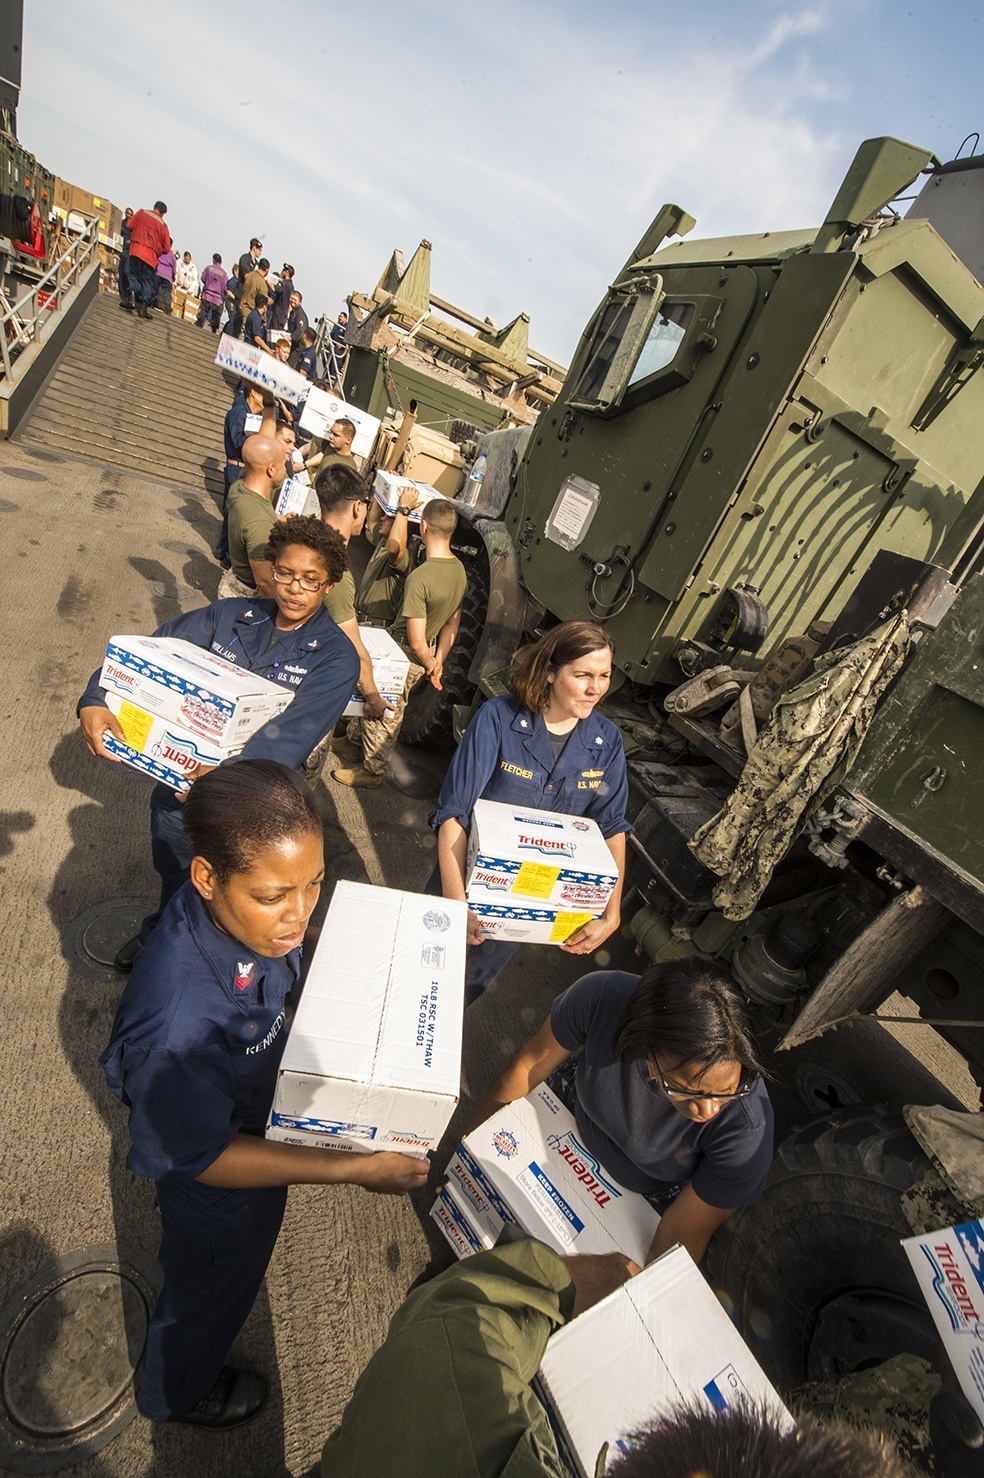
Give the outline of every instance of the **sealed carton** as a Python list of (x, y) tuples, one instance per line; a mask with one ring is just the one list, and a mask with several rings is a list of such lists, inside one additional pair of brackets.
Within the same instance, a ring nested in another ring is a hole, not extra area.
[(494, 1240), (482, 1236), (475, 1230), (450, 1187), (446, 1186), (439, 1191), (430, 1215), (459, 1259), (494, 1246)]
[(127, 700), (148, 713), (174, 724), (226, 751), (241, 749), (250, 735), (289, 705), (294, 696), (292, 689), (241, 668), (192, 643), (178, 639), (120, 635), (111, 637), (98, 683), (108, 695)]
[[(403, 651), (385, 629), (377, 627), (360, 626), (359, 631), (361, 638), (371, 660), (374, 680), (379, 693), (395, 706), (403, 691), (409, 669), (409, 660)], [(355, 692), (343, 712), (343, 716), (362, 716), (364, 709), (364, 698)]]
[(266, 1137), (363, 1153), (384, 1149), (422, 1155), (439, 1143), (459, 1096), (467, 905), (460, 902), (343, 881), (337, 884), (282, 1059)]
[(358, 457), (366, 457), (371, 454), (380, 425), (380, 420), (358, 407), (351, 405), (332, 393), (310, 385), (308, 381), (303, 383), (310, 388), (300, 420), (300, 426), (313, 436), (324, 437), (337, 419), (348, 419), (356, 426), (356, 432), (351, 452)]
[[(473, 810), (466, 862), (466, 889), (470, 904), (535, 904), (540, 911), (547, 909), (598, 917), (605, 907), (618, 878), (618, 867), (596, 823), (590, 818), (512, 806), (480, 799)], [(584, 772), (586, 785), (593, 779), (591, 772)]]
[(903, 1244), (964, 1395), (980, 1419), (984, 1422), (984, 1223), (977, 1220), (903, 1240)]
[(419, 525), (421, 510), (428, 500), (446, 497), (431, 485), (389, 472), (378, 470), (375, 475), (373, 487), (375, 499), (387, 514), (393, 514), (401, 503), (407, 502), (408, 494), (417, 503), (408, 519), (409, 523)]
[(569, 1469), (585, 1478), (593, 1478), (601, 1449), (607, 1442), (610, 1463), (625, 1449), (631, 1432), (684, 1404), (724, 1411), (743, 1403), (767, 1411), (784, 1430), (792, 1427), (792, 1418), (688, 1253), (677, 1245), (598, 1304), (573, 1319), (549, 1339), (537, 1379), (537, 1390), (547, 1407)]
[(456, 1203), (477, 1238), (492, 1245), (507, 1220), (562, 1254), (622, 1252), (641, 1264), (645, 1263), (660, 1216), (642, 1196), (619, 1185), (580, 1142), (573, 1116), (544, 1084), (523, 1099), (501, 1108), (463, 1140), (448, 1168), (448, 1186), (454, 1191)]
[(307, 472), (301, 472), (285, 479), (277, 499), (275, 510), (278, 516), (282, 518), (293, 515), (311, 515), (320, 517), (320, 506)]
[(107, 705), (118, 720), (127, 739), (124, 744), (105, 730), (103, 741), (108, 752), (133, 768), (177, 790), (188, 789), (191, 782), (189, 776), (201, 765), (212, 767), (218, 765), (237, 751), (218, 746), (185, 728), (146, 711), (130, 701), (107, 692)]
[(224, 333), (220, 338), (215, 363), (235, 375), (272, 392), (275, 397), (297, 404), (305, 399), (311, 386), (305, 377), (256, 345), (243, 342)]
[(550, 906), (541, 907), (518, 900), (514, 903), (469, 902), (469, 907), (481, 921), (483, 937), (519, 943), (560, 945), (567, 942), (590, 920), (600, 916), (602, 909), (578, 911), (558, 910)]

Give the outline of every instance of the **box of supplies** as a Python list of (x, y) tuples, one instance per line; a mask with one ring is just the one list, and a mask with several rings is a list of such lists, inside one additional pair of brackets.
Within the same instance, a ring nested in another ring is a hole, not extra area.
[(594, 1478), (601, 1448), (608, 1443), (610, 1464), (626, 1449), (630, 1435), (651, 1420), (668, 1415), (683, 1404), (723, 1412), (743, 1404), (767, 1412), (784, 1431), (793, 1427), (792, 1418), (688, 1253), (677, 1245), (604, 1299), (570, 1321), (549, 1339), (536, 1381), (536, 1389), (546, 1405), (569, 1469), (585, 1478)]
[(936, 1232), (905, 1239), (903, 1245), (964, 1395), (980, 1419), (984, 1422), (984, 1223), (976, 1220)]
[[(520, 904), (597, 916), (602, 913), (618, 880), (618, 867), (596, 823), (588, 817), (518, 807), (479, 799), (472, 814), (466, 863), (466, 891), (470, 902)], [(581, 780), (586, 786), (598, 781), (600, 772), (584, 771)]]
[(439, 492), (431, 485), (392, 473), (380, 470), (375, 473), (373, 488), (375, 499), (387, 514), (393, 514), (399, 505), (410, 499), (415, 501), (417, 505), (409, 515), (408, 522), (419, 525), (421, 511), (427, 502), (433, 499), (445, 499), (445, 495)]
[(306, 473), (301, 473), (285, 479), (277, 498), (275, 509), (278, 516), (282, 518), (294, 515), (320, 516), (320, 507), (317, 497)]
[(660, 1218), (644, 1197), (618, 1184), (581, 1142), (573, 1116), (544, 1083), (524, 1098), (501, 1108), (463, 1140), (448, 1167), (448, 1184), (475, 1237), (494, 1243), (505, 1222), (512, 1222), (562, 1255), (619, 1251), (643, 1265)]
[(467, 906), (462, 902), (343, 881), (336, 886), (280, 1066), (266, 1137), (294, 1143), (315, 1143), (359, 1153), (388, 1149), (421, 1156), (436, 1146), (451, 1117), (459, 1097)]
[(219, 746), (182, 726), (148, 712), (127, 699), (107, 692), (107, 706), (121, 724), (126, 740), (124, 744), (106, 730), (102, 739), (108, 752), (133, 768), (175, 789), (184, 790), (190, 786), (189, 775), (201, 765), (212, 767), (221, 763), (243, 746), (231, 749)]
[(351, 405), (332, 393), (310, 385), (309, 381), (303, 380), (305, 387), (310, 389), (300, 420), (300, 427), (314, 436), (325, 438), (335, 420), (348, 419), (354, 424), (356, 431), (351, 450), (355, 456), (364, 458), (370, 455), (380, 426), (380, 420), (358, 407)]
[(257, 345), (238, 340), (223, 333), (220, 338), (215, 363), (222, 368), (271, 392), (276, 397), (296, 404), (305, 399), (311, 383), (303, 376)]
[(251, 734), (286, 708), (295, 695), (291, 688), (244, 669), (192, 643), (178, 639), (119, 635), (110, 638), (98, 685), (109, 695), (128, 699), (140, 709), (178, 725), (214, 745), (227, 749), (241, 748)]
[[(377, 627), (359, 626), (359, 634), (371, 660), (374, 680), (379, 693), (395, 707), (403, 691), (409, 669), (409, 660), (403, 651), (385, 629)], [(364, 712), (364, 700), (360, 694), (355, 693), (344, 710), (343, 716), (362, 716)]]
[(568, 942), (591, 920), (600, 916), (602, 909), (576, 911), (560, 910), (550, 906), (542, 908), (532, 904), (524, 905), (519, 901), (513, 904), (501, 903), (470, 902), (469, 907), (481, 922), (483, 938), (519, 943), (560, 945)]
[(476, 1231), (450, 1188), (446, 1186), (439, 1191), (430, 1215), (459, 1259), (494, 1246), (494, 1241)]
[(187, 296), (184, 303), (183, 314), (184, 319), (193, 321), (197, 319), (197, 316), (201, 306), (201, 302), (200, 298), (192, 296)]

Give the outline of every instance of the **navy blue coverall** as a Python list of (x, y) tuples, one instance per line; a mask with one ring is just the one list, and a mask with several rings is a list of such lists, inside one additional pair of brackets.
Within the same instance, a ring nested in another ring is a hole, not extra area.
[[(596, 713), (577, 722), (556, 764), (542, 714), (525, 710), (511, 697), (498, 697), (483, 704), (469, 724), (456, 751), (438, 797), (438, 806), (428, 819), (436, 833), (446, 820), (456, 818), (467, 832), (475, 802), (479, 799), (592, 818), (606, 839), (632, 829), (624, 817), (629, 792), (621, 734), (613, 723)], [(466, 1003), (471, 1003), (498, 975), (519, 945), (501, 940), (487, 940), (469, 948), (466, 975)], [(427, 892), (441, 893), (439, 868), (428, 881)]]
[(224, 481), (225, 485), (222, 508), (222, 523), (219, 537), (213, 552), (215, 558), (222, 562), (227, 561), (229, 556), (228, 543), (228, 499), (230, 487), (244, 474), (243, 445), (249, 434), (245, 425), (251, 413), (248, 409), (242, 384), (239, 385), (232, 405), (226, 415), (223, 430), (225, 459)]
[(299, 980), (301, 950), (273, 959), (255, 953), (214, 925), (201, 898), (190, 881), (171, 899), (152, 938), (138, 956), (121, 998), (109, 1044), (100, 1059), (110, 1090), (129, 1108), (130, 1164), (135, 1173), (155, 1180), (163, 1227), (159, 1256), (165, 1279), (150, 1324), (137, 1398), (140, 1410), (150, 1419), (163, 1420), (191, 1409), (210, 1391), (258, 1293), (280, 1229), (287, 1196), (286, 1186), (225, 1190), (196, 1180), (222, 1153), (238, 1131), (262, 1137), (287, 1031), (287, 997)]
[[(292, 689), (296, 694), (288, 709), (253, 733), (238, 758), (272, 759), (300, 769), (316, 745), (333, 728), (354, 693), (360, 670), (356, 650), (322, 605), (301, 627), (282, 632), (273, 622), (278, 609), (274, 600), (237, 598), (217, 602), (164, 623), (152, 634), (156, 637), (177, 637), (210, 651), (232, 663)], [(168, 901), (187, 878), (192, 854), (181, 824), (181, 806), (172, 789), (159, 783), (150, 795), (152, 860), (162, 882), (158, 910), (144, 921), (140, 937), (145, 942)], [(77, 708), (106, 704), (98, 670), (93, 673)]]

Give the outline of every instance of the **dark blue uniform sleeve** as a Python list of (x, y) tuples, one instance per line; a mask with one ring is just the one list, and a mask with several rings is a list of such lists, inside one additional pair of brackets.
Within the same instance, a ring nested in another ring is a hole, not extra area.
[(501, 748), (500, 722), (496, 704), (484, 703), (469, 724), (455, 753), (439, 794), (437, 807), (428, 820), (436, 832), (447, 819), (456, 818), (467, 831), (475, 803), (481, 797), (496, 768)]
[(307, 674), (290, 706), (282, 714), (267, 722), (247, 742), (239, 758), (276, 760), (293, 767), (301, 767), (318, 743), (333, 729), (356, 690), (360, 669), (359, 658), (351, 641), (340, 632), (341, 640), (334, 656)]
[(131, 1164), (136, 1174), (157, 1180), (171, 1177), (195, 1179), (219, 1157), (241, 1126), (235, 1105), (234, 1071), (230, 1057), (219, 1048), (193, 1053), (139, 1048), (122, 1043), (102, 1059), (109, 1085), (130, 1110)]
[(249, 411), (244, 399), (235, 401), (228, 414), (226, 424), (229, 446), (235, 448), (235, 455), (241, 459), (244, 442), (246, 438), (245, 425)]
[[(217, 626), (217, 612), (220, 602), (214, 602), (197, 610), (183, 614), (161, 625), (152, 634), (154, 638), (174, 636), (209, 650)], [(76, 713), (86, 706), (106, 706), (104, 690), (98, 685), (102, 665), (91, 675), (85, 690), (77, 705)]]
[(584, 813), (597, 824), (603, 836), (607, 839), (620, 833), (627, 833), (633, 830), (625, 815), (629, 794), (626, 763), (624, 751), (620, 742), (606, 769), (605, 781), (598, 791), (592, 793), (592, 798)]

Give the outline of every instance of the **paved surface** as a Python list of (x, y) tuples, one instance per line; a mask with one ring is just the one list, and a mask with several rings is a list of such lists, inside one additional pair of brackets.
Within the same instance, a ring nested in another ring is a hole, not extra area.
[[(105, 1089), (96, 1058), (107, 1040), (122, 981), (97, 981), (64, 958), (62, 941), (80, 915), (105, 899), (154, 895), (147, 831), (148, 784), (132, 772), (89, 757), (73, 718), (76, 698), (113, 632), (141, 631), (216, 594), (218, 572), (208, 553), (217, 531), (216, 505), (200, 484), (153, 481), (23, 444), (0, 443), (0, 509), (5, 538), (6, 654), (0, 763), (6, 782), (0, 828), (0, 867), (6, 875), (0, 903), (7, 957), (0, 987), (5, 1034), (0, 1100), (0, 1302), (55, 1257), (107, 1240), (154, 1253), (158, 1234), (152, 1186), (133, 1177), (126, 1166), (125, 1114)], [(358, 1375), (412, 1282), (450, 1257), (426, 1217), (432, 1193), (401, 1199), (374, 1197), (354, 1189), (295, 1188), (267, 1282), (234, 1355), (271, 1376), (276, 1393), (268, 1411), (243, 1433), (214, 1438), (135, 1420), (111, 1446), (76, 1468), (82, 1478), (133, 1478), (147, 1474), (269, 1475), (306, 1472), (337, 1419)], [(409, 888), (422, 887), (433, 862), (433, 843), (425, 821), (442, 770), (439, 758), (406, 753), (399, 758), (396, 788), (361, 793), (319, 785), (327, 822), (330, 882), (341, 877)], [(775, 1097), (782, 1125), (807, 1113), (790, 1085), (797, 1061), (831, 1062), (866, 1095), (898, 1102), (944, 1098), (976, 1104), (976, 1090), (942, 1043), (932, 1072), (917, 1059), (932, 1033), (900, 1026), (894, 1036), (872, 1024), (830, 1037), (783, 1061)], [(554, 994), (581, 972), (560, 951), (521, 951), (492, 994), (466, 1015), (463, 1105), (445, 1141), (450, 1146), (472, 1104), (511, 1052), (539, 1025)], [(631, 968), (631, 950), (616, 940), (612, 957)]]

